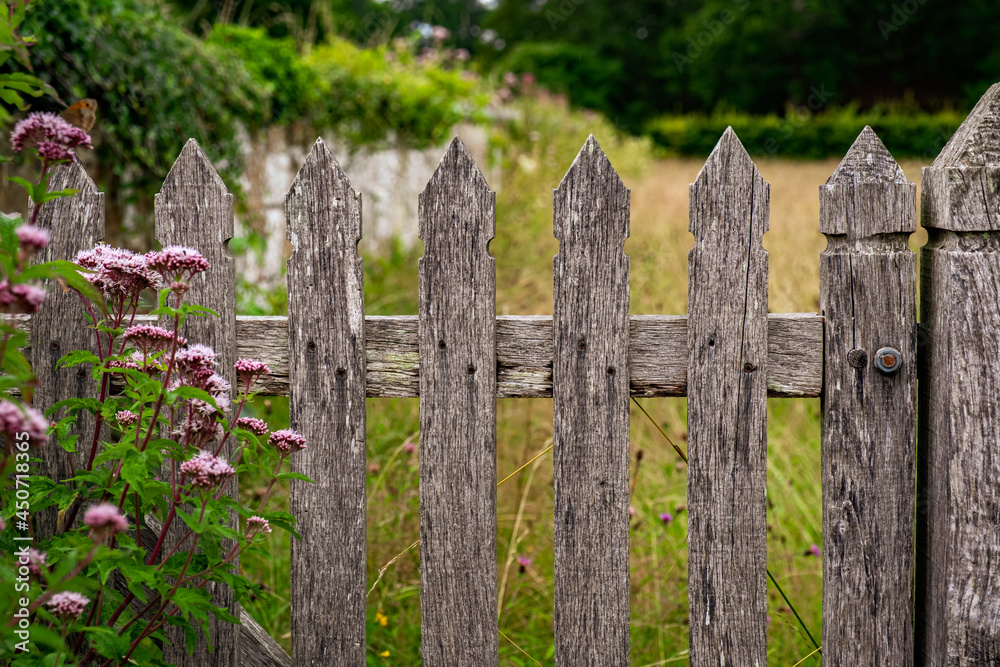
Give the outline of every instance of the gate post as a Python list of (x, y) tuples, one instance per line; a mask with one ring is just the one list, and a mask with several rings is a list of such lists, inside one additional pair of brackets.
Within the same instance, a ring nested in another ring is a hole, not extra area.
[(1000, 83), (989, 90), (932, 165), (923, 170), (923, 225), (928, 228), (929, 240), (921, 255), (921, 338), (918, 479), (916, 648), (918, 665), (986, 665), (1000, 662), (1000, 191)]

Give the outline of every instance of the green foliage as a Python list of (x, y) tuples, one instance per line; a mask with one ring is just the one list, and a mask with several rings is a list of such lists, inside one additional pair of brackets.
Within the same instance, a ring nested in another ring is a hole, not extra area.
[[(1000, 79), (1000, 48), (993, 36), (998, 6), (990, 3), (954, 3), (946, 7), (925, 1), (875, 0), (863, 3), (842, 0), (782, 2), (752, 2), (748, 0), (635, 0), (625, 3), (608, 0), (570, 0), (543, 3), (502, 0), (483, 22), (507, 43), (503, 52), (484, 45), (474, 54), (485, 63), (511, 68), (521, 45), (556, 44), (575, 47), (607, 63), (589, 82), (569, 89), (572, 103), (599, 110), (636, 132), (652, 119), (665, 113), (711, 113), (720, 109), (735, 109), (759, 115), (782, 112), (786, 105), (803, 105), (818, 87), (832, 92), (828, 102), (842, 107), (856, 101), (865, 109), (889, 100), (912, 99), (919, 108), (930, 112), (949, 107), (971, 107), (990, 84)], [(595, 102), (591, 89), (615, 91)]]
[(417, 148), (443, 142), (451, 127), (463, 119), (475, 117), (486, 102), (485, 96), (477, 93), (477, 85), (459, 72), (445, 70), (430, 63), (419, 62), (407, 51), (392, 51), (387, 48), (362, 49), (344, 39), (335, 39), (311, 51), (306, 61), (316, 74), (323, 104), (316, 126), (331, 128), (357, 144), (376, 143), (392, 137)]
[(557, 42), (523, 42), (513, 47), (502, 63), (502, 68), (521, 73), (529, 72), (535, 75), (540, 85), (554, 92), (570, 96), (575, 104), (583, 107), (599, 109), (616, 94), (614, 82), (621, 77), (622, 62), (604, 58), (597, 53), (583, 46)]
[[(28, 48), (35, 43), (35, 38), (19, 35), (18, 30), (25, 16), (28, 5), (27, 1), (8, 3), (0, 14), (0, 67), (13, 57), (20, 66), (31, 71)], [(0, 118), (0, 126), (9, 121), (11, 114), (8, 105), (22, 111), (27, 108), (23, 95), (38, 97), (45, 93), (54, 94), (53, 89), (31, 73), (21, 72), (0, 73)]]
[(263, 126), (270, 113), (269, 97), (261, 82), (249, 74), (238, 53), (205, 43), (177, 27), (167, 14), (144, 0), (43, 0), (29, 13), (26, 23), (40, 40), (31, 54), (43, 77), (70, 98), (97, 98), (99, 123), (94, 133), (97, 162), (123, 184), (155, 192), (188, 138), (196, 138), (221, 167), (223, 178), (234, 183), (241, 170), (240, 126), (252, 129)]
[(197, 138), (228, 184), (237, 184), (244, 165), (241, 137), (272, 124), (301, 124), (315, 131), (334, 130), (358, 145), (394, 139), (418, 147), (440, 142), (455, 123), (475, 115), (487, 100), (464, 75), (384, 48), (368, 52), (335, 37), (303, 59), (291, 39), (271, 37), (264, 29), (216, 25), (204, 41), (180, 28), (176, 19), (150, 0), (43, 0), (27, 17), (26, 24), (40, 39), (31, 56), (42, 77), (70, 99), (93, 97), (99, 102), (98, 124), (93, 133), (100, 179), (114, 200), (119, 187), (129, 194), (150, 195), (156, 191), (188, 138)]
[(916, 157), (930, 159), (937, 155), (965, 118), (964, 114), (949, 112), (916, 115), (884, 112), (877, 109), (860, 113), (854, 106), (826, 111), (817, 115), (801, 114), (792, 109), (785, 118), (776, 115), (756, 116), (736, 112), (696, 115), (663, 116), (649, 123), (646, 130), (656, 144), (670, 154), (691, 155), (708, 155), (726, 128), (731, 125), (753, 157), (775, 155), (809, 158), (842, 157), (866, 125), (870, 125), (895, 157)]
[(291, 38), (270, 38), (263, 29), (238, 27), (226, 24), (213, 27), (205, 42), (242, 62), (252, 77), (265, 93), (265, 99), (270, 101), (269, 122), (283, 125), (295, 122), (310, 121), (321, 100), (314, 73), (302, 62)]

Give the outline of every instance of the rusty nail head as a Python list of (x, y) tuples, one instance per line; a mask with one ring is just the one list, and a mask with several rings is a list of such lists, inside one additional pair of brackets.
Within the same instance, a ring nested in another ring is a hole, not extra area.
[(848, 362), (853, 368), (862, 369), (867, 365), (867, 355), (865, 351), (859, 348), (854, 348), (848, 354)]
[(875, 361), (875, 365), (878, 370), (886, 374), (892, 374), (898, 371), (902, 364), (902, 356), (900, 352), (894, 348), (890, 347), (883, 347), (876, 352)]

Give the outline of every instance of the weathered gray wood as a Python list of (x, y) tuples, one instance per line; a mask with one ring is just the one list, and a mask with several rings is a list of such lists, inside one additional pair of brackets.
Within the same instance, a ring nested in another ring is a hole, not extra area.
[[(916, 190), (873, 131), (867, 126), (825, 186), (820, 187), (820, 229), (829, 242), (820, 259), (821, 306), (826, 323), (822, 442), (823, 518), (823, 659), (832, 665), (913, 665), (913, 547), (916, 416), (916, 256), (908, 249), (908, 236), (916, 229)], [(875, 369), (876, 351), (886, 346), (901, 351), (902, 366), (891, 376)]]
[(918, 665), (1000, 665), (1000, 408), (1000, 237), (996, 233), (1000, 226), (1000, 84), (989, 90), (932, 166), (923, 170), (922, 226), (928, 228), (929, 240), (921, 255), (921, 363), (918, 476), (916, 647)]
[[(637, 397), (682, 397), (686, 395), (687, 359), (687, 316), (633, 315), (630, 319), (630, 342), (631, 394)], [(823, 318), (817, 314), (789, 313), (768, 315), (768, 340), (769, 356), (768, 392), (771, 397), (811, 398), (820, 396), (822, 385)], [(551, 398), (552, 384), (552, 316), (497, 316), (497, 389), (499, 398)], [(367, 316), (365, 322), (368, 397), (415, 397), (419, 395), (419, 354), (417, 340), (418, 318), (414, 316)], [(283, 396), (289, 394), (287, 319), (283, 316), (237, 316), (238, 356), (263, 360), (269, 364), (272, 374), (259, 383), (261, 395)], [(30, 332), (30, 315), (19, 318), (21, 326)], [(147, 316), (136, 316), (136, 323), (153, 321)]]
[[(45, 300), (40, 311), (32, 316), (30, 360), (39, 384), (34, 392), (32, 405), (43, 412), (57, 402), (70, 398), (96, 396), (98, 384), (93, 380), (89, 364), (56, 370), (57, 359), (73, 350), (84, 349), (97, 353), (97, 345), (93, 330), (86, 328), (88, 321), (78, 295), (64, 292), (55, 281), (49, 281)], [(104, 235), (105, 195), (97, 191), (96, 186), (79, 161), (75, 160), (56, 168), (49, 182), (49, 190), (71, 188), (79, 190), (76, 195), (51, 201), (42, 206), (35, 225), (50, 231), (51, 241), (48, 247), (38, 253), (35, 258), (41, 261), (74, 260), (78, 252), (92, 248)], [(55, 443), (40, 450), (43, 463), (37, 473), (58, 480), (68, 479), (74, 475), (74, 468), (85, 465), (93, 439), (95, 424), (92, 414), (82, 413), (74, 432), (79, 435), (78, 454), (74, 457), (67, 454)], [(36, 535), (50, 535), (57, 529), (56, 507), (34, 515)]]
[[(233, 197), (196, 141), (192, 139), (188, 142), (168, 174), (159, 193), (155, 197), (156, 238), (163, 246), (180, 245), (197, 249), (211, 265), (207, 271), (194, 276), (184, 301), (211, 308), (219, 317), (189, 317), (182, 333), (190, 342), (207, 345), (215, 350), (218, 363), (217, 372), (226, 377), (235, 388), (234, 364), (236, 360), (235, 264), (226, 246), (233, 235)], [(212, 618), (209, 630), (214, 651), (209, 654), (207, 642), (200, 642), (191, 657), (184, 646), (183, 634), (175, 629), (168, 630), (169, 642), (164, 643), (164, 658), (169, 662), (192, 667), (211, 664), (215, 667), (237, 667), (239, 656), (237, 646), (238, 630), (232, 625)], [(233, 593), (229, 587), (210, 584), (213, 594), (213, 602), (237, 614)], [(230, 438), (220, 455), (230, 458), (237, 443)], [(237, 497), (238, 481), (233, 479), (226, 490), (229, 495)], [(239, 567), (234, 558), (233, 568)]]
[(306, 437), (307, 448), (291, 457), (292, 470), (309, 476), (316, 483), (292, 480), (290, 506), (303, 539), (292, 540), (291, 585), (292, 654), (296, 665), (365, 664), (366, 539), (365, 356), (363, 269), (356, 247), (361, 237), (361, 201), (325, 143), (318, 139), (286, 195), (287, 236), (294, 250), (287, 264), (291, 427)]
[(498, 665), (496, 567), (496, 391), (495, 262), (487, 250), (495, 230), (495, 197), (463, 143), (455, 138), (419, 199), (419, 236), (424, 242), (424, 255), (419, 261), (419, 348), (422, 370), (420, 377), (420, 526), (422, 656), (425, 665)]
[(623, 250), (629, 231), (630, 194), (596, 140), (590, 135), (554, 194), (554, 235), (560, 242), (558, 255), (554, 258), (553, 461), (555, 531), (554, 535), (555, 657), (556, 665), (627, 665), (629, 661), (629, 539), (628, 535), (629, 405), (629, 261)]
[(693, 667), (766, 664), (766, 441), (768, 258), (761, 244), (769, 219), (769, 189), (731, 127), (724, 134), (690, 189), (690, 230), (696, 240), (689, 256), (688, 459), (690, 663)]

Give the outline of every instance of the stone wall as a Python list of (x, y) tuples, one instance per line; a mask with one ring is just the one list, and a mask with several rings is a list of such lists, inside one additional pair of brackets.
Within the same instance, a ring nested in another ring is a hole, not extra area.
[[(465, 124), (456, 127), (448, 140), (441, 145), (422, 150), (399, 148), (350, 151), (345, 141), (335, 136), (323, 136), (354, 187), (362, 195), (363, 237), (361, 248), (376, 253), (397, 237), (408, 248), (417, 243), (417, 214), (418, 196), (432, 175), (453, 136), (460, 136), (478, 163), (483, 166), (487, 180), (494, 192), (500, 189), (499, 167), (488, 153), (488, 130), (480, 126)], [(266, 238), (266, 248), (261, 257), (249, 252), (238, 259), (238, 273), (248, 280), (266, 286), (271, 286), (283, 280), (285, 261), (292, 251), (285, 237), (284, 196), (315, 139), (294, 128), (275, 127), (248, 144), (247, 168), (242, 183), (248, 196), (248, 210), (237, 228), (237, 235), (246, 235), (250, 225)]]

